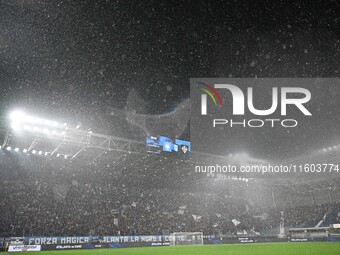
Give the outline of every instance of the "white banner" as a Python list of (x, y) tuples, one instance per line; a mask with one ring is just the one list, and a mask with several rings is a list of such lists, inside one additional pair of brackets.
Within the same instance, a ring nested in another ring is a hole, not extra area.
[(118, 218), (114, 218), (114, 221), (113, 222), (115, 226), (118, 226)]
[(192, 214), (193, 219), (198, 222), (201, 220), (202, 216)]
[(340, 228), (340, 224), (333, 224), (333, 228), (338, 229)]
[(236, 226), (240, 224), (241, 222), (235, 219), (232, 219), (232, 223)]
[(41, 245), (9, 245), (8, 253), (9, 252), (19, 252), (36, 251), (41, 251)]

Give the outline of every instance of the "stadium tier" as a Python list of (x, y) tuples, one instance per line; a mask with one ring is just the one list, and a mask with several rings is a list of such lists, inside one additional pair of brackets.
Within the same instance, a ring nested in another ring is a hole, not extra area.
[[(192, 176), (186, 169), (191, 162), (146, 155), (137, 157), (130, 155), (122, 158), (114, 164), (108, 162), (84, 163), (78, 162), (66, 163), (61, 166), (57, 159), (30, 156), (22, 158), (18, 155), (5, 152), (2, 156), (2, 184), (0, 190), (2, 195), (1, 204), (0, 235), (6, 237), (24, 237), (22, 244), (50, 246), (59, 245), (59, 248), (77, 245), (83, 246), (87, 243), (93, 246), (107, 247), (111, 242), (125, 248), (126, 243), (140, 244), (161, 245), (200, 243), (257, 242), (269, 240), (283, 241), (304, 239), (308, 235), (292, 236), (289, 231), (291, 228), (332, 227), (334, 223), (340, 222), (340, 208), (337, 195), (339, 191), (335, 186), (332, 190), (322, 188), (323, 182), (314, 182), (307, 184), (312, 188), (306, 191), (303, 183), (292, 185), (290, 189), (280, 181), (272, 179), (257, 180), (252, 178), (247, 182), (240, 180)], [(184, 236), (185, 232), (198, 232), (182, 239), (172, 239), (166, 236)], [(329, 238), (329, 232), (312, 237), (317, 240)], [(168, 172), (175, 163), (176, 169)], [(279, 236), (283, 228), (284, 234)], [(12, 161), (18, 162), (13, 166)]]

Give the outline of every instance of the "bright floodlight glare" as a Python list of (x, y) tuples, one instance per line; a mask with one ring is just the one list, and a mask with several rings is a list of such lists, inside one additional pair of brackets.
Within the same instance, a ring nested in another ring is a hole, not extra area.
[(14, 151), (17, 152), (19, 151), (19, 148), (15, 148)]
[(241, 153), (236, 153), (234, 156), (235, 159), (242, 161), (246, 161), (250, 159), (249, 155), (247, 153), (243, 152)]
[(48, 152), (45, 152), (45, 156), (49, 155), (48, 154)]
[(40, 124), (44, 123), (43, 122), (43, 120), (39, 118), (34, 118), (34, 122)]
[(11, 147), (9, 145), (6, 149), (9, 151), (11, 151)]
[(65, 131), (63, 131), (62, 130), (61, 135), (65, 135)]
[(19, 131), (21, 128), (20, 124), (17, 122), (12, 122), (11, 124), (11, 128), (15, 131)]
[(16, 110), (11, 113), (10, 114), (10, 119), (14, 122), (19, 122), (23, 121), (24, 117), (25, 117), (25, 113), (23, 111), (19, 110)]
[(37, 154), (42, 155), (42, 151), (38, 151), (40, 152)]
[(33, 149), (32, 154), (35, 154), (36, 152), (36, 150), (34, 150)]
[(241, 158), (249, 158), (249, 155), (246, 153), (241, 153), (239, 154)]
[(23, 149), (23, 153), (27, 153), (27, 149)]
[(16, 111), (12, 111), (9, 115), (9, 119), (13, 122), (37, 124), (40, 125), (55, 127), (60, 127), (58, 128), (66, 127), (67, 124), (65, 123), (61, 124), (56, 121), (40, 118), (35, 116), (31, 116), (27, 114), (20, 110), (14, 110)]

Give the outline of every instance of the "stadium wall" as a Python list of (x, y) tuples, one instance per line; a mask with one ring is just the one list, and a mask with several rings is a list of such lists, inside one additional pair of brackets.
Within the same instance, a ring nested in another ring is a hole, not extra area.
[[(53, 237), (20, 237), (24, 245), (41, 245), (41, 250), (55, 250), (78, 249), (89, 249), (112, 248), (144, 247), (161, 246), (170, 246), (172, 235), (147, 235), (145, 236), (88, 236), (66, 237), (55, 236)], [(229, 237), (217, 238), (213, 236), (204, 236), (204, 244), (220, 244), (243, 243), (254, 243), (277, 242), (302, 242), (325, 241), (338, 242), (340, 241), (340, 237), (310, 238), (279, 238), (275, 236), (269, 237), (258, 236), (248, 237), (244, 236), (240, 237)], [(16, 237), (5, 239), (10, 241), (19, 239)]]

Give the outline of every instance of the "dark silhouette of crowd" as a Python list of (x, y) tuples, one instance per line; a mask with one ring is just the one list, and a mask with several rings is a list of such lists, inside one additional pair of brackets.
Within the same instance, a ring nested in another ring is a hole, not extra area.
[[(174, 232), (192, 232), (201, 231), (206, 235), (226, 234), (230, 235), (245, 234), (258, 234), (280, 226), (281, 210), (273, 208), (264, 211), (244, 200), (226, 195), (223, 189), (213, 190), (200, 189), (196, 178), (192, 178), (189, 173), (184, 171), (183, 162), (176, 162), (176, 167), (168, 167), (169, 162), (164, 162), (159, 166), (159, 159), (154, 165), (134, 164), (134, 160), (123, 158), (119, 162), (82, 164), (78, 162), (71, 162), (48, 158), (40, 159), (30, 156), (24, 159), (9, 155), (5, 155), (6, 159), (1, 161), (0, 210), (0, 236), (40, 236), (131, 235), (166, 234)], [(285, 226), (314, 226), (329, 209), (329, 206), (310, 206), (289, 208), (285, 210)], [(149, 162), (155, 159), (147, 158)], [(165, 172), (161, 170), (170, 169)]]

